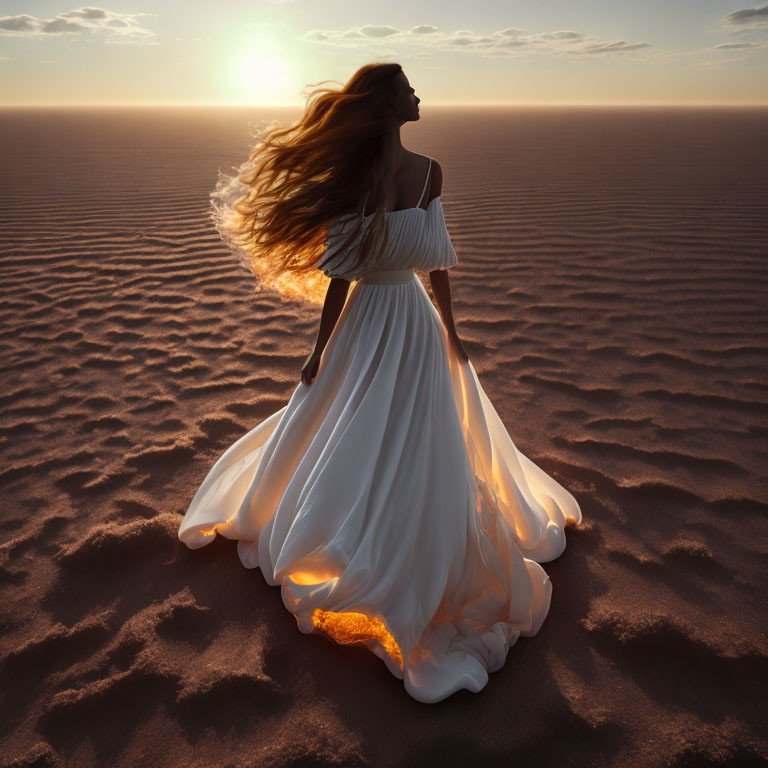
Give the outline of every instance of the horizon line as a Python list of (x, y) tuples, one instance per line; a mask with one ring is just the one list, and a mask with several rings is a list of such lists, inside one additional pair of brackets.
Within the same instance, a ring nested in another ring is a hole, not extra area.
[[(447, 108), (508, 108), (531, 107), (718, 107), (722, 108), (753, 107), (763, 108), (768, 107), (768, 103), (753, 103), (747, 102), (731, 103), (713, 102), (709, 103), (665, 102), (638, 102), (634, 103), (620, 102), (528, 102), (480, 103), (431, 103), (428, 107)], [(88, 102), (84, 103), (44, 103), (40, 104), (22, 103), (0, 104), (0, 108), (117, 108), (184, 108), (269, 109), (305, 109), (305, 104), (248, 104), (236, 103), (232, 104), (220, 103), (122, 103)]]

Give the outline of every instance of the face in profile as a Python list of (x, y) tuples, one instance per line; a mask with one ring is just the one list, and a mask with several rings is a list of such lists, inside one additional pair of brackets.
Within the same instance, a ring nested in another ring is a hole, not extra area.
[(400, 122), (415, 121), (419, 119), (419, 106), (420, 99), (415, 95), (415, 90), (410, 84), (407, 77), (404, 72), (400, 71), (393, 79), (393, 86), (394, 90), (393, 99), (393, 117)]

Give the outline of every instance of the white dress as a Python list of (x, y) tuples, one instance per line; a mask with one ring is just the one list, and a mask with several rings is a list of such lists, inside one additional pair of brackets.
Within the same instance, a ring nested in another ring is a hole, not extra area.
[[(217, 534), (238, 540), (237, 553), (245, 568), (260, 568), (268, 584), (280, 586), (284, 605), (296, 618), (300, 632), (316, 632), (339, 643), (360, 642), (381, 658), (414, 699), (432, 704), (463, 688), (480, 692), (520, 636), (535, 636), (549, 611), (552, 585), (541, 564), (557, 558), (565, 549), (565, 522), (581, 523), (581, 511), (574, 497), (517, 449), (478, 380), (473, 364), (457, 357), (437, 311), (413, 268), (428, 271), (453, 267), (458, 261), (445, 225), (439, 196), (426, 206), (386, 213), (389, 241), (377, 271), (348, 268), (353, 256), (326, 249), (323, 273), (356, 281), (322, 355), (316, 377), (309, 386), (300, 381), (287, 404), (242, 436), (216, 461), (190, 504), (177, 534), (192, 549), (208, 545)], [(330, 230), (343, 231), (347, 217), (340, 217)]]

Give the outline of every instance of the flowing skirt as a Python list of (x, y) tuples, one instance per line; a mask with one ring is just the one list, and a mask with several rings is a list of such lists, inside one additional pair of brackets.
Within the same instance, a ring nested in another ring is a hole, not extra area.
[(381, 658), (414, 699), (430, 704), (464, 688), (477, 693), (487, 684), (488, 673), (499, 669), (519, 636), (535, 636), (549, 611), (552, 586), (540, 563), (555, 559), (565, 550), (564, 524), (581, 522), (581, 511), (574, 497), (517, 449), (478, 380), (473, 364), (457, 357), (439, 315), (419, 278), (400, 284), (355, 283), (323, 353), (316, 378), (309, 386), (300, 381), (286, 405), (232, 444), (214, 464), (192, 501), (177, 534), (190, 549), (208, 545), (217, 534), (238, 541), (237, 552), (245, 568), (260, 568), (268, 584), (280, 585), (284, 606), (294, 614), (301, 632), (317, 632), (339, 643), (360, 642)]

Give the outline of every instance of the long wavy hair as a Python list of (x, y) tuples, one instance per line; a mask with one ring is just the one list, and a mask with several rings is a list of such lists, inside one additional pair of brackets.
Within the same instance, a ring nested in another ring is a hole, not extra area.
[[(285, 274), (299, 276), (313, 271), (327, 282), (320, 272), (331, 236), (330, 227), (336, 219), (349, 213), (352, 227), (344, 227), (343, 236), (333, 243), (334, 254), (354, 246), (358, 254), (354, 266), (379, 259), (388, 241), (384, 212), (385, 181), (392, 171), (386, 152), (386, 136), (393, 128), (391, 99), (394, 95), (394, 76), (403, 69), (398, 63), (371, 63), (360, 68), (342, 88), (323, 86), (324, 80), (309, 94), (303, 116), (294, 125), (284, 126), (273, 121), (257, 133), (257, 142), (235, 177), (222, 176), (212, 197), (214, 222), (220, 235), (242, 261), (265, 284), (279, 286)], [(368, 200), (374, 207), (369, 227), (363, 227)]]

